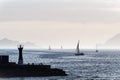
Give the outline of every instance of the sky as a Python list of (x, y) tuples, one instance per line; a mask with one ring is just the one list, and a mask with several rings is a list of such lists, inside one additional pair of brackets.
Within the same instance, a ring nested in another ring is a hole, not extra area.
[(48, 46), (49, 45), (53, 46), (55, 48), (59, 48), (61, 45), (66, 48), (72, 48), (76, 47), (76, 44), (79, 39), (82, 48), (91, 47), (95, 47), (96, 44), (103, 44), (110, 38), (114, 36), (119, 33), (120, 33), (120, 0), (0, 0), (0, 39), (5, 38), (9, 38), (9, 39), (21, 41), (21, 42), (28, 41), (32, 42), (36, 44), (40, 47), (43, 48)]

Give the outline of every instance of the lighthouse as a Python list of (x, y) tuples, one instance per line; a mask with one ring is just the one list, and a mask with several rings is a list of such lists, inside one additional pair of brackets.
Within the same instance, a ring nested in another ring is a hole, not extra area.
[(21, 45), (18, 46), (19, 53), (18, 64), (23, 64), (23, 54), (22, 56), (23, 46)]

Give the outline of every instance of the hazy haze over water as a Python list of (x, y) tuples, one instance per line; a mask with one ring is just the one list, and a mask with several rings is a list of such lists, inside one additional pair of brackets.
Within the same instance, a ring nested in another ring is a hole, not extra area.
[(53, 47), (58, 47), (62, 45), (66, 47), (74, 47), (78, 39), (82, 42), (81, 43), (82, 47), (94, 47), (96, 43), (103, 43), (110, 38), (118, 33), (120, 33), (120, 5), (119, 6), (120, 2), (119, 0), (61, 0), (59, 1), (53, 0), (6, 0), (0, 0), (0, 39), (3, 38), (9, 38), (14, 40), (23, 41), (30, 41), (37, 44), (42, 47), (45, 47), (49, 45), (53, 45)]

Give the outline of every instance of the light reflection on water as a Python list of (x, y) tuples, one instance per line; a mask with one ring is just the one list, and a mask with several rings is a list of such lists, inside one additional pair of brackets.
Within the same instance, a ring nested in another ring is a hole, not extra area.
[[(40, 50), (34, 51), (36, 50), (31, 51), (27, 50), (28, 51), (24, 51), (24, 63), (41, 63), (48, 64), (52, 65), (52, 67), (60, 68), (66, 71), (68, 75), (69, 76), (61, 77), (39, 77), (21, 78), (0, 78), (0, 80), (120, 80), (120, 51), (101, 51), (98, 53), (97, 53), (94, 51), (85, 51), (83, 52), (87, 55), (83, 56), (74, 56), (74, 52), (67, 50), (69, 51), (58, 52), (60, 51), (54, 51), (52, 52), (46, 51), (46, 53), (44, 52), (38, 51)], [(17, 62), (18, 57), (17, 50), (2, 50), (1, 49), (0, 54), (9, 54), (10, 56), (10, 61), (15, 62)], [(64, 52), (66, 53), (63, 53)]]

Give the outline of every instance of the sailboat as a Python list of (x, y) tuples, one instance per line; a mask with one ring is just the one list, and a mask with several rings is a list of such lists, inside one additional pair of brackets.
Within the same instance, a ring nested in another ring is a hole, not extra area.
[(51, 50), (51, 47), (50, 44), (48, 50)]
[(61, 46), (61, 49), (63, 49), (63, 46)]
[(75, 56), (84, 55), (84, 53), (81, 53), (79, 47), (79, 40), (77, 46)]
[(98, 45), (96, 43), (96, 52), (100, 52), (98, 50)]

